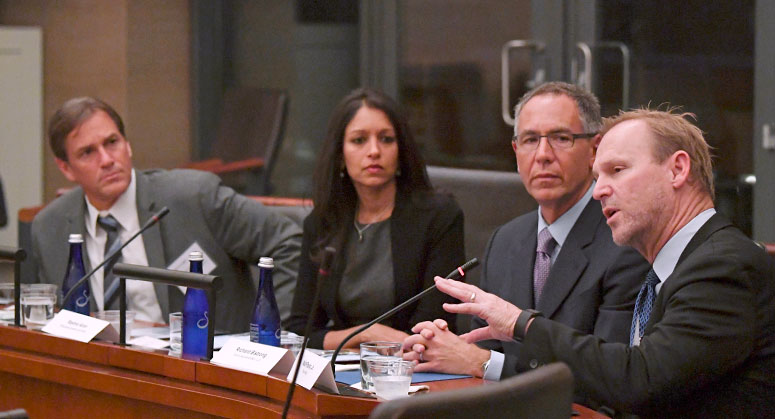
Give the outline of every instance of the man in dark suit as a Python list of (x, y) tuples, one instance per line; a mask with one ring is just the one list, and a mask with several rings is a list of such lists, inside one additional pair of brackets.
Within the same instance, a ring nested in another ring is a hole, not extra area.
[[(591, 171), (598, 143), (601, 121), (599, 104), (594, 95), (576, 86), (555, 81), (543, 85), (525, 94), (516, 107), (513, 147), (520, 175), (527, 190), (539, 204), (539, 209), (516, 218), (495, 231), (487, 245), (481, 287), (517, 305), (541, 310), (549, 317), (585, 333), (593, 333), (608, 341), (627, 342), (635, 295), (648, 266), (644, 259), (631, 248), (619, 248), (614, 243), (598, 202), (591, 199), (594, 182)], [(514, 374), (519, 343), (492, 341), (483, 343), (483, 348), (465, 342), (448, 330), (443, 320), (421, 322), (412, 330), (417, 333), (404, 341), (405, 359), (421, 361), (415, 371), (437, 371), (468, 374), (496, 381)], [(541, 254), (538, 243), (548, 241), (550, 248)], [(481, 319), (473, 318), (473, 328), (482, 327)]]
[(468, 284), (436, 278), (439, 289), (465, 303), (445, 305), (447, 311), (480, 315), (488, 324), (463, 336), (468, 342), (489, 339), (521, 341), (516, 369), (521, 371), (558, 360), (570, 365), (576, 385), (596, 399), (620, 410), (646, 416), (671, 417), (773, 417), (775, 413), (775, 266), (774, 260), (714, 210), (712, 170), (709, 149), (700, 130), (679, 114), (639, 109), (606, 121), (594, 169), (598, 180), (593, 194), (600, 202), (616, 243), (635, 247), (653, 266), (637, 297), (629, 344), (608, 343), (595, 336), (586, 336), (528, 310), (524, 310)]
[[(76, 98), (65, 103), (52, 118), (49, 128), (49, 139), (58, 167), (65, 176), (79, 186), (55, 200), (36, 216), (32, 226), (32, 257), (37, 268), (39, 281), (61, 284), (68, 259), (68, 236), (73, 233), (82, 234), (84, 241), (84, 260), (87, 270), (104, 260), (111, 226), (103, 224), (106, 217), (113, 217), (118, 239), (124, 242), (154, 213), (166, 205), (171, 213), (121, 252), (122, 262), (166, 268), (188, 269), (187, 256), (191, 250), (203, 252), (205, 272), (224, 277), (224, 288), (218, 292), (216, 327), (234, 332), (247, 330), (257, 287), (251, 277), (247, 264), (257, 262), (261, 256), (274, 257), (274, 280), (280, 302), (289, 311), (300, 251), (301, 229), (286, 217), (221, 185), (219, 177), (208, 173), (188, 170), (133, 170), (131, 144), (125, 139), (123, 123), (114, 109), (102, 101), (91, 98)], [(128, 307), (138, 312), (137, 319), (166, 323), (169, 312), (182, 310), (183, 294), (179, 288), (139, 281), (127, 281)], [(90, 280), (92, 311), (111, 308), (109, 292), (100, 269)]]

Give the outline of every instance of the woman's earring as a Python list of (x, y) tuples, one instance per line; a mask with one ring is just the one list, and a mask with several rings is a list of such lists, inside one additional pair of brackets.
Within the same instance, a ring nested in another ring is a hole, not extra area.
[(339, 173), (339, 177), (343, 179), (345, 176), (345, 170), (342, 168)]
[(398, 168), (397, 169), (395, 175), (396, 177), (400, 177), (401, 175), (401, 171), (400, 167)]

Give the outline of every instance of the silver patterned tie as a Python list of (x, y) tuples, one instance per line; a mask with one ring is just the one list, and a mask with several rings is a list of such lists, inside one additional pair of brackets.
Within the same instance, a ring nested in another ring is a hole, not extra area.
[(534, 288), (534, 305), (537, 306), (541, 296), (543, 288), (548, 278), (551, 267), (551, 254), (557, 243), (551, 235), (548, 228), (544, 228), (539, 234), (537, 243), (533, 282)]
[(639, 333), (637, 343), (644, 334), (644, 330), (649, 320), (651, 311), (656, 297), (656, 285), (660, 282), (659, 278), (652, 268), (648, 273), (645, 281), (641, 288), (637, 297), (631, 326), (630, 341), (630, 347), (635, 341), (635, 332), (637, 327)]
[[(104, 310), (115, 309), (115, 303), (117, 294), (116, 290), (117, 286), (111, 286), (116, 279), (111, 270), (114, 265), (121, 257), (121, 253), (119, 253), (106, 263), (103, 269), (104, 275), (103, 285), (104, 293)], [(104, 256), (106, 256), (121, 246), (121, 241), (119, 237), (119, 231), (120, 223), (111, 215), (104, 217), (98, 217), (97, 222), (107, 233), (107, 238), (104, 251)]]

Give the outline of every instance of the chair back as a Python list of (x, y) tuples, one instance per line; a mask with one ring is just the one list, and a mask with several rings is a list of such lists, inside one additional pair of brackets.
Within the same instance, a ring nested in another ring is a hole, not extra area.
[(313, 202), (309, 199), (284, 197), (262, 196), (250, 196), (250, 198), (272, 208), (276, 211), (288, 217), (299, 225), (299, 227), (303, 228), (303, 221), (313, 209)]
[(476, 418), (525, 418), (566, 419), (572, 416), (573, 379), (570, 369), (563, 363), (552, 363), (499, 382), (489, 383), (478, 387), (424, 394), (382, 403), (371, 412), (370, 419), (379, 419)]
[(216, 138), (211, 146), (210, 157), (215, 157), (227, 163), (253, 158), (261, 158), (264, 162), (258, 179), (250, 179), (251, 184), (247, 185), (240, 192), (257, 195), (268, 195), (270, 191), (270, 177), (279, 153), (284, 134), (288, 110), (288, 94), (282, 90), (247, 87), (230, 88), (224, 94)]
[[(463, 211), (465, 218), (465, 247), (467, 260), (474, 257), (483, 260), (487, 243), (494, 230), (512, 219), (536, 208), (538, 204), (527, 192), (518, 174), (513, 172), (493, 171), (428, 166), (427, 171), (432, 184), (438, 190), (452, 193)], [(474, 270), (466, 278), (466, 282), (479, 285), (480, 270)]]

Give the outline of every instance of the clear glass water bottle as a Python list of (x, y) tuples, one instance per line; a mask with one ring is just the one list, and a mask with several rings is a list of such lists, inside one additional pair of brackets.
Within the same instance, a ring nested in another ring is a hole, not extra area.
[[(68, 240), (70, 248), (69, 258), (62, 285), (62, 296), (66, 295), (79, 280), (86, 275), (83, 259), (83, 236), (80, 234), (70, 234)], [(63, 301), (63, 309), (86, 315), (90, 315), (90, 299), (89, 282), (85, 280), (71, 296), (68, 301)]]
[[(197, 360), (207, 355), (209, 311), (209, 306), (205, 290), (189, 287), (186, 292), (183, 306), (182, 335), (182, 354), (184, 358)], [(194, 251), (189, 254), (190, 272), (195, 273), (202, 273), (203, 256), (201, 252)]]
[(250, 325), (250, 341), (278, 347), (281, 346), (281, 323), (279, 311), (274, 293), (272, 277), (272, 271), (274, 267), (272, 258), (268, 257), (261, 257), (258, 265), (260, 269), (259, 289), (256, 298)]

